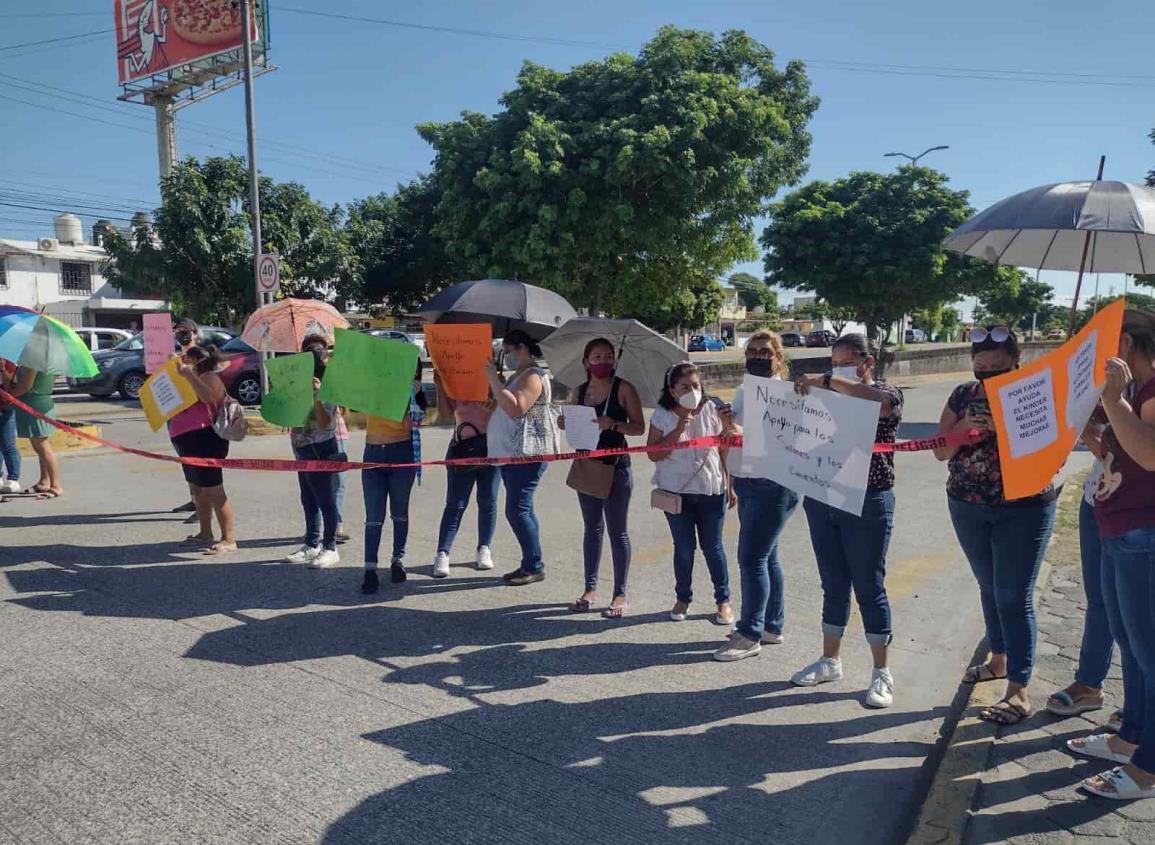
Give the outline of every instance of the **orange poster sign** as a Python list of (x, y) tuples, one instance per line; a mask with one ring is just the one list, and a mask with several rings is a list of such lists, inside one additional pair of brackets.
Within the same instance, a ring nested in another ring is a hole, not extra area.
[(493, 358), (491, 325), (485, 324), (425, 324), (426, 341), (433, 364), (448, 395), (455, 399), (465, 401), (486, 401), (489, 395), (489, 389), (483, 368), (484, 362)]
[(1101, 311), (1073, 338), (1035, 362), (986, 382), (986, 389), (997, 434), (1004, 492), (1006, 499), (1017, 499), (1031, 496), (1043, 491), (1066, 460), (1097, 404), (1104, 385), (1106, 360), (1117, 355), (1125, 302), (1120, 299)]

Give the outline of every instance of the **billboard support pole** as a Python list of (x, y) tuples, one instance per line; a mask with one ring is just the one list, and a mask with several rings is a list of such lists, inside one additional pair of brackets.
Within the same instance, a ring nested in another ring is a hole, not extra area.
[(162, 180), (169, 176), (176, 158), (176, 144), (173, 100), (171, 96), (157, 95), (154, 100), (160, 176)]
[[(251, 0), (240, 0), (241, 18), (246, 119), (249, 177), (250, 211), (253, 247), (253, 281), (257, 309), (267, 302), (260, 285), (260, 263), (263, 250), (261, 228), (256, 150), (253, 75), (253, 55), (250, 34)], [(263, 362), (269, 353), (262, 353), (261, 376), (262, 397), (268, 390), (267, 371)]]

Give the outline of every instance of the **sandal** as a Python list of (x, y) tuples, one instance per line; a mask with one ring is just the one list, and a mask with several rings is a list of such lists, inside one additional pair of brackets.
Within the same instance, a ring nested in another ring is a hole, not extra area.
[(198, 534), (194, 534), (186, 537), (181, 543), (183, 545), (195, 545), (212, 544), (214, 540), (214, 536), (205, 537)]
[(972, 685), (979, 683), (1005, 679), (1007, 674), (998, 675), (994, 674), (988, 664), (979, 664), (974, 666), (969, 667), (964, 674), (962, 683)]
[(603, 618), (610, 619), (622, 618), (629, 609), (629, 603), (624, 603), (617, 606), (612, 605), (604, 609), (601, 614)]
[[(1121, 766), (1082, 781), (1081, 787), (1092, 795), (1111, 800), (1129, 801), (1138, 799), (1155, 797), (1155, 788), (1142, 789), (1126, 771)], [(1106, 786), (1112, 787), (1107, 790)]]
[(1123, 722), (1123, 714), (1122, 710), (1117, 710), (1112, 713), (1103, 729), (1112, 733), (1118, 733), (1121, 729)]
[(1098, 694), (1088, 693), (1075, 698), (1065, 689), (1052, 694), (1048, 699), (1046, 709), (1054, 715), (1064, 717), (1075, 716), (1101, 709), (1104, 704), (1104, 697), (1101, 690)]
[(574, 613), (585, 613), (590, 611), (591, 607), (591, 603), (588, 599), (580, 598), (572, 603), (568, 608)]
[(58, 498), (62, 495), (62, 491), (49, 489), (38, 491), (34, 497), (34, 501), (40, 501)]
[(204, 550), (203, 554), (211, 556), (219, 555), (238, 551), (238, 545), (234, 542), (227, 543), (222, 541), (215, 543), (208, 548)]
[(1108, 743), (1109, 734), (1097, 734), (1086, 737), (1067, 740), (1066, 745), (1071, 752), (1079, 755), (1096, 759), (1100, 759), (1119, 764), (1127, 764), (1130, 760), (1130, 755), (1125, 755), (1112, 751)]
[(1031, 715), (1031, 712), (1015, 702), (1004, 700), (980, 712), (979, 719), (1003, 726), (1011, 726), (1017, 724)]

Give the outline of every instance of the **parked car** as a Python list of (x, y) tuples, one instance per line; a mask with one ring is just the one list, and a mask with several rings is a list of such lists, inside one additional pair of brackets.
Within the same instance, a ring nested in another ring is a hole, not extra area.
[(396, 329), (370, 329), (365, 332), (376, 337), (382, 337), (393, 340), (397, 340), (417, 346), (419, 351), (419, 358), (424, 362), (429, 362), (430, 358), (426, 346), (424, 334), (412, 334)]
[(702, 335), (694, 335), (689, 338), (688, 351), (693, 352), (715, 352), (724, 351), (726, 347), (723, 341), (714, 336)]
[(805, 343), (805, 347), (830, 347), (837, 338), (837, 335), (829, 330), (823, 329), (809, 332), (806, 336)]
[(805, 347), (805, 338), (802, 333), (794, 331), (786, 331), (779, 334), (784, 347)]
[(81, 327), (74, 330), (85, 342), (90, 351), (94, 352), (111, 349), (133, 336), (132, 332), (120, 329), (97, 327)]
[(239, 337), (234, 337), (220, 347), (224, 368), (218, 372), (227, 391), (243, 405), (258, 405), (262, 399), (261, 372), (261, 354)]
[(1061, 328), (1052, 328), (1047, 334), (1047, 340), (1064, 340), (1066, 337), (1066, 331)]
[[(92, 378), (79, 379), (70, 377), (66, 381), (71, 390), (88, 394), (96, 398), (105, 398), (119, 392), (122, 398), (133, 400), (138, 399), (140, 389), (146, 379), (143, 334), (129, 337), (111, 349), (96, 351), (93, 355), (101, 374)], [(201, 327), (201, 338), (204, 343), (222, 345), (234, 337), (234, 333), (227, 329), (216, 327)]]
[(905, 330), (905, 343), (921, 343), (926, 342), (926, 336), (924, 330), (915, 328)]

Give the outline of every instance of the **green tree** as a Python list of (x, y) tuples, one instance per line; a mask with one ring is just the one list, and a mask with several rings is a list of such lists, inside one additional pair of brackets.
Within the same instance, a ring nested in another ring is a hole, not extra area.
[[(255, 306), (252, 241), (248, 211), (248, 173), (243, 159), (237, 157), (197, 159), (190, 157), (177, 164), (161, 184), (161, 205), (155, 212), (155, 225), (139, 225), (129, 234), (112, 233), (105, 242), (110, 255), (104, 273), (111, 282), (129, 292), (155, 294), (169, 299), (177, 311), (205, 321), (237, 325)], [(283, 286), (287, 292), (322, 297), (332, 292), (349, 254), (336, 228), (340, 216), (338, 209), (325, 209), (311, 199), (303, 187), (262, 177), (259, 181), (262, 215), (263, 250), (281, 253)]]
[(950, 190), (946, 175), (927, 167), (905, 166), (892, 173), (857, 172), (833, 182), (816, 181), (790, 193), (770, 207), (770, 223), (762, 237), (768, 281), (780, 287), (812, 291), (833, 305), (849, 309), (855, 319), (865, 324), (872, 337), (880, 336), (879, 329), (897, 320), (902, 314), (985, 289), (994, 275), (993, 265), (944, 252), (942, 239), (971, 214), (966, 192)]
[(1030, 329), (1033, 315), (1044, 313), (1053, 295), (1053, 288), (1046, 283), (1033, 279), (1023, 270), (1010, 267), (1000, 267), (994, 284), (980, 296), (980, 301), (988, 318), (1003, 322), (1012, 328), (1025, 331)]
[[(1076, 314), (1075, 328), (1076, 332), (1082, 329), (1096, 312), (1120, 299), (1126, 299), (1127, 307), (1155, 313), (1155, 297), (1130, 290), (1125, 296), (1117, 295), (1092, 296), (1088, 298), (1083, 306)], [(1065, 319), (1062, 327), (1066, 328), (1067, 324)], [(1065, 313), (1069, 316), (1069, 310)]]
[(737, 291), (739, 299), (744, 307), (750, 311), (761, 308), (768, 314), (777, 314), (778, 308), (778, 300), (777, 293), (762, 280), (752, 274), (744, 272), (738, 272), (730, 275), (727, 281)]
[(346, 240), (351, 244), (353, 256), (348, 266), (346, 284), (357, 300), (371, 306), (382, 305), (397, 316), (414, 310), (438, 290), (457, 280), (442, 244), (433, 233), (437, 196), (428, 179), (419, 179), (399, 187), (393, 194), (379, 194), (350, 204), (345, 229)]
[(729, 266), (756, 256), (752, 231), (754, 218), (764, 211), (767, 198), (802, 176), (811, 141), (806, 126), (817, 105), (800, 62), (776, 70), (773, 53), (744, 33), (732, 31), (721, 36), (666, 27), (635, 56), (618, 54), (559, 72), (527, 61), (513, 90), (502, 96), (502, 111), (491, 117), (467, 111), (458, 122), (421, 124), (417, 130), (436, 150), (434, 177), (441, 190), (437, 230), (450, 257), (470, 275), (524, 279), (566, 295), (576, 306), (610, 314), (685, 311), (679, 303), (693, 290), (703, 290)]
[(702, 329), (718, 320), (725, 297), (722, 287), (715, 280), (709, 279), (658, 300), (651, 298), (640, 301), (637, 307), (623, 313), (660, 332), (667, 332), (677, 328)]

